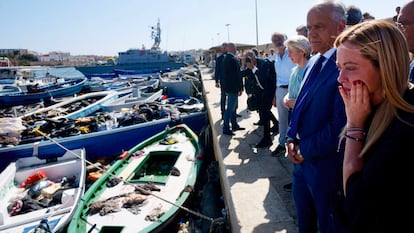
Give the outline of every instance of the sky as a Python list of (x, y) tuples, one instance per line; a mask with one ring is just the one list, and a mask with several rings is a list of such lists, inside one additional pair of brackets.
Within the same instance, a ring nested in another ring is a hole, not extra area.
[[(309, 8), (317, 0), (59, 0), (0, 0), (0, 9), (1, 15), (0, 26), (1, 30), (0, 43), (0, 49), (26, 49), (43, 54), (55, 51), (62, 52), (68, 52), (72, 55), (90, 55), (115, 56), (121, 51), (125, 51), (131, 48), (150, 48), (153, 43), (151, 36), (151, 27), (156, 25), (159, 18), (161, 29), (161, 40), (160, 49), (170, 51), (183, 51), (193, 49), (207, 49), (227, 41), (252, 45), (269, 43), (272, 32), (281, 32), (291, 36), (296, 34), (295, 28), (299, 25), (306, 24), (306, 15)], [(378, 19), (391, 17), (396, 14), (395, 7), (404, 5), (409, 0), (343, 0), (344, 5), (356, 5), (364, 12), (368, 12)], [(257, 15), (257, 34), (256, 31), (256, 11)]]

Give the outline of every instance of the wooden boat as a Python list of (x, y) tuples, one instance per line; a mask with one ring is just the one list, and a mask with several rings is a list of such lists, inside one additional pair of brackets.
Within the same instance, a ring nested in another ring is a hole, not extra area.
[(104, 91), (115, 90), (125, 89), (132, 86), (132, 83), (127, 80), (121, 80), (118, 78), (109, 79), (105, 79), (98, 77), (93, 77), (89, 79), (85, 85), (84, 90), (85, 92), (89, 92)]
[[(47, 80), (41, 80), (44, 78), (36, 76), (36, 71), (39, 70), (45, 70), (45, 68), (44, 67), (36, 66), (24, 67), (14, 66), (10, 65), (11, 64), (9, 60), (2, 64), (2, 61), (4, 57), (0, 57), (0, 84), (18, 84), (21, 86), (29, 83), (33, 84), (37, 83), (42, 84)], [(8, 66), (7, 64), (8, 62), (10, 64)], [(1, 65), (6, 65), (4, 66)]]
[(0, 107), (7, 107), (11, 106), (31, 104), (39, 102), (42, 100), (49, 103), (52, 98), (58, 98), (68, 96), (72, 96), (80, 92), (83, 86), (86, 82), (86, 78), (79, 78), (77, 79), (73, 79), (66, 81), (43, 87), (39, 86), (19, 86), (18, 91), (14, 91), (10, 93), (0, 93)]
[[(84, 147), (88, 151), (87, 156), (88, 160), (94, 161), (100, 158), (116, 155), (134, 146), (138, 142), (142, 141), (156, 133), (163, 131), (168, 126), (175, 123), (176, 119), (170, 118), (178, 115), (171, 114), (164, 117), (154, 119), (147, 121), (133, 120), (129, 125), (109, 127), (108, 122), (103, 122), (98, 125), (98, 130), (93, 132), (83, 133), (79, 133), (80, 129), (78, 127), (75, 132), (71, 131), (71, 127), (62, 126), (63, 122), (49, 122), (55, 129), (49, 136), (53, 139), (34, 133), (32, 137), (22, 138), (22, 134), (15, 136), (22, 141), (16, 144), (5, 144), (0, 146), (0, 170), (4, 169), (9, 163), (14, 161), (19, 158), (30, 157), (39, 153), (50, 154), (62, 153), (65, 151), (55, 143), (58, 143), (69, 149), (74, 149)], [(183, 122), (198, 134), (204, 128), (207, 123), (207, 114), (205, 110), (199, 112), (195, 112), (179, 114), (179, 122)], [(67, 128), (70, 132), (66, 134), (58, 137), (53, 137), (53, 133), (57, 130), (66, 131)], [(0, 139), (2, 138), (4, 129), (0, 127)], [(13, 127), (19, 131), (22, 125)], [(78, 124), (82, 124), (81, 120)], [(14, 142), (14, 137), (13, 140), (8, 140)]]
[(40, 109), (44, 107), (44, 104), (42, 103), (34, 103), (36, 104), (22, 105), (18, 105), (4, 108), (0, 108), (0, 118), (9, 117), (20, 117), (31, 113)]
[(156, 90), (160, 88), (160, 80), (157, 78), (153, 78), (152, 76), (148, 76), (143, 79), (138, 78), (131, 76), (133, 77), (119, 77), (122, 79), (124, 78), (130, 82), (134, 84), (133, 85), (132, 87), (146, 87), (151, 88), (154, 90)]
[(108, 90), (112, 90), (121, 91), (130, 88), (142, 86), (152, 86), (154, 89), (159, 88), (159, 80), (155, 78), (149, 77), (132, 77), (125, 76), (111, 79), (103, 79), (99, 77), (94, 77), (88, 80), (85, 86), (84, 90), (87, 92), (91, 92)]
[(68, 232), (87, 232), (91, 233), (106, 232), (121, 232), (125, 233), (150, 232), (160, 232), (186, 202), (190, 196), (195, 184), (201, 163), (201, 157), (198, 138), (190, 128), (182, 124), (167, 129), (138, 144), (120, 157), (87, 191), (79, 204), (71, 222), (68, 227)]
[(22, 158), (10, 164), (0, 175), (0, 232), (32, 232), (35, 228), (40, 227), (49, 228), (51, 232), (57, 232), (67, 226), (73, 215), (76, 207), (85, 190), (85, 175), (86, 171), (85, 158), (85, 149), (77, 149), (75, 150), (67, 151), (63, 154), (53, 155), (54, 159), (41, 159), (38, 157)]
[(190, 75), (194, 73), (196, 75), (196, 72), (189, 72), (189, 74), (187, 69), (183, 69), (175, 73), (171, 73), (167, 75), (159, 75), (160, 83), (161, 87), (166, 89), (166, 92), (169, 97), (180, 97), (191, 96), (196, 97), (201, 95), (203, 87), (202, 86), (201, 78), (197, 76)]
[(160, 99), (162, 97), (163, 91), (162, 89), (155, 90), (151, 88), (143, 87), (134, 87), (132, 93), (119, 98), (117, 98), (102, 104), (102, 109), (105, 111), (121, 111), (122, 109), (129, 108), (143, 104), (148, 103), (150, 103)]
[[(110, 157), (129, 149), (137, 143), (151, 136), (155, 133), (161, 132), (169, 125), (178, 122), (184, 123), (192, 129), (195, 133), (199, 134), (208, 122), (206, 109), (196, 112), (193, 111), (180, 113), (178, 109), (174, 108), (176, 104), (167, 100), (167, 104), (161, 106), (155, 105), (148, 106), (143, 109), (139, 108), (129, 112), (111, 113), (98, 112), (93, 117), (92, 122), (86, 119), (79, 118), (74, 120), (61, 121), (45, 120), (47, 124), (43, 128), (42, 126), (45, 122), (40, 121), (26, 126), (26, 124), (13, 124), (6, 128), (0, 128), (0, 170), (4, 169), (9, 163), (14, 161), (19, 158), (30, 157), (40, 152), (49, 154), (60, 153), (64, 152), (62, 148), (55, 143), (58, 143), (69, 149), (73, 149), (84, 147), (88, 151), (87, 155), (87, 159), (92, 161), (102, 158)], [(33, 131), (39, 126), (40, 131), (45, 133), (45, 135)], [(11, 128), (16, 134), (3, 131)], [(3, 137), (8, 136), (3, 143)], [(158, 106), (158, 109), (151, 109)], [(142, 114), (145, 115), (143, 120)]]
[(94, 92), (72, 97), (48, 107), (38, 109), (27, 114), (23, 115), (23, 119), (39, 119), (50, 118), (63, 118), (74, 119), (87, 116), (101, 108), (103, 104), (114, 99), (117, 99), (121, 93), (113, 91), (101, 91), (99, 92)]
[(114, 69), (114, 72), (120, 76), (131, 75), (147, 75), (158, 74), (161, 72), (168, 72), (172, 70), (168, 68), (163, 70), (158, 69), (154, 68), (155, 69), (150, 69), (132, 70)]
[[(12, 94), (16, 94), (21, 92), (21, 89), (17, 86), (13, 85), (13, 83), (8, 83), (10, 84), (1, 84), (0, 87), (0, 95)], [(14, 80), (13, 81), (14, 83)]]
[(168, 96), (174, 96), (178, 97), (187, 96), (193, 96), (194, 92), (194, 89), (191, 81), (178, 76), (173, 77), (175, 76), (170, 77), (160, 76), (159, 78), (161, 87), (166, 89), (166, 92)]

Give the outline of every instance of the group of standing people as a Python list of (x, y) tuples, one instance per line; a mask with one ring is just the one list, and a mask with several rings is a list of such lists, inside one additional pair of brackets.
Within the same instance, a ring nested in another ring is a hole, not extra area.
[[(237, 59), (231, 61), (238, 71), (232, 80), (233, 94), (226, 94), (227, 97), (239, 95), (243, 89), (242, 75), (258, 78), (259, 82), (274, 82), (267, 95), (260, 118), (270, 122), (269, 116), (265, 114), (270, 109), (268, 99), (275, 99), (279, 118), (279, 144), (276, 152), (287, 153), (288, 158), (293, 162), (292, 183), (293, 196), (299, 232), (325, 233), (336, 232), (403, 232), (410, 228), (410, 215), (406, 214), (414, 203), (411, 189), (403, 190), (404, 185), (410, 183), (414, 177), (410, 169), (414, 161), (410, 146), (414, 132), (414, 62), (410, 60), (410, 52), (414, 53), (414, 1), (410, 0), (400, 9), (395, 24), (381, 20), (370, 20), (347, 24), (347, 10), (341, 2), (330, 0), (324, 0), (313, 5), (307, 13), (306, 26), (308, 35), (286, 38), (284, 34), (276, 33), (272, 35), (272, 41), (276, 49), (275, 70), (274, 79), (264, 80), (265, 75), (259, 59), (249, 52), (245, 54), (245, 71), (237, 64)], [(270, 146), (266, 134), (262, 146)], [(229, 59), (221, 68), (231, 67)], [(290, 58), (290, 65), (284, 60), (285, 56)], [(223, 72), (225, 79), (231, 74)], [(233, 118), (233, 106), (229, 115)], [(228, 129), (225, 122), (223, 133)], [(232, 102), (228, 100), (228, 105), (232, 106)], [(231, 125), (237, 129), (238, 124)]]

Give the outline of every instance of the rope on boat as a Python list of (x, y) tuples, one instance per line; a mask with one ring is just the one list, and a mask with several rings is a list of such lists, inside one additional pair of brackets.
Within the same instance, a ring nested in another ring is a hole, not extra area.
[[(125, 179), (121, 178), (116, 177), (119, 179), (127, 184), (134, 185), (135, 189), (136, 188), (140, 191), (142, 191), (152, 196), (179, 208), (192, 214), (199, 217), (209, 221), (211, 222), (211, 226), (213, 226), (216, 221), (221, 219), (222, 218), (215, 219), (198, 212), (189, 209), (189, 208), (179, 205), (176, 204), (157, 195), (151, 192), (149, 192), (136, 186), (134, 184), (124, 180)], [(80, 156), (78, 155), (61, 144), (54, 139), (48, 136), (48, 135), (36, 128), (36, 129), (33, 130), (41, 134), (48, 139), (66, 151), (70, 153), (79, 158)], [(87, 164), (92, 165), (96, 168), (103, 170), (104, 168), (91, 162), (86, 159), (85, 160)], [(114, 174), (108, 173), (111, 177), (115, 177), (117, 176)]]
[[(45, 212), (48, 213), (49, 213), (47, 217), (43, 218), (40, 222), (36, 227), (34, 231), (34, 233), (52, 233), (51, 229), (50, 228), (48, 220), (49, 218), (54, 216), (62, 209), (68, 207), (68, 205), (70, 201), (68, 199), (67, 201), (63, 203), (57, 208), (47, 208), (49, 209)], [(69, 150), (62, 145), (58, 145), (60, 146), (66, 151), (67, 151), (74, 155), (78, 158), (82, 159), (81, 156), (70, 150)], [(39, 132), (39, 133), (44, 135), (45, 137), (49, 137), (44, 134), (44, 133), (37, 129), (35, 131)], [(37, 151), (37, 146), (35, 146), (35, 147)], [(49, 212), (52, 210), (54, 212)]]
[[(49, 136), (45, 133), (41, 131), (37, 128), (35, 128), (34, 131), (40, 134), (49, 140), (50, 140), (57, 145), (66, 151), (79, 158), (82, 158), (79, 155), (72, 151), (67, 148), (58, 142), (54, 139)], [(100, 168), (91, 162), (86, 159), (85, 158), (85, 162), (89, 164), (90, 165), (94, 165), (94, 167), (102, 170), (104, 168)]]

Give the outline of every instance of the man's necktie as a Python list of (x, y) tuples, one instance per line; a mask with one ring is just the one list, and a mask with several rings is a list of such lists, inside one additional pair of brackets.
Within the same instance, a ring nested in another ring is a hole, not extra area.
[(325, 57), (321, 55), (318, 59), (317, 61), (312, 68), (306, 80), (301, 89), (296, 101), (294, 108), (292, 112), (291, 119), (288, 131), (288, 137), (295, 138), (296, 138), (298, 126), (298, 122), (306, 97), (308, 94), (313, 84), (321, 70)]

